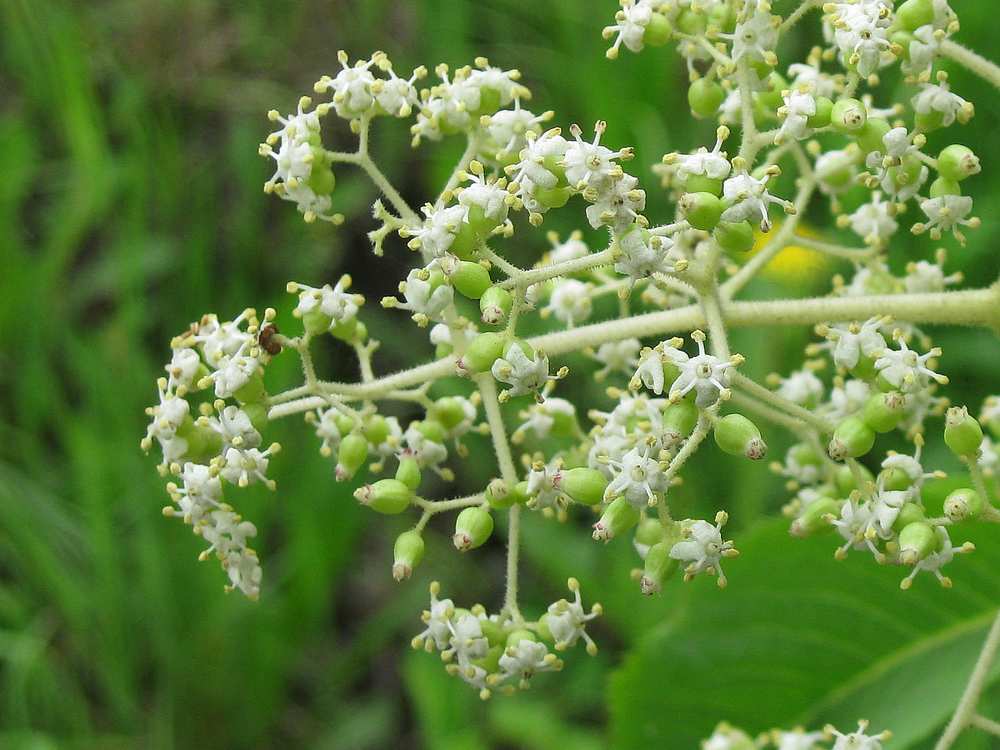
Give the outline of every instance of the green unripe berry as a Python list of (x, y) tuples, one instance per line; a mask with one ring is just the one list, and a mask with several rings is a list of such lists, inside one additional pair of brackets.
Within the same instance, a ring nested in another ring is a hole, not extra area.
[(878, 479), (880, 487), (890, 491), (903, 491), (908, 489), (912, 486), (913, 481), (907, 473), (898, 467), (894, 467), (880, 472)]
[(957, 456), (973, 460), (977, 457), (983, 438), (983, 433), (980, 424), (970, 415), (965, 407), (953, 407), (947, 410), (945, 418), (944, 440), (950, 450)]
[(935, 18), (933, 0), (906, 0), (895, 11), (894, 23), (904, 30), (912, 32), (923, 26), (934, 23)]
[(267, 393), (264, 385), (262, 372), (257, 371), (246, 384), (234, 392), (234, 396), (241, 405), (249, 403), (259, 403), (264, 401), (267, 397)]
[(931, 198), (936, 198), (948, 195), (961, 195), (961, 188), (957, 181), (939, 175), (931, 184), (928, 191)]
[(659, 542), (650, 547), (645, 558), (643, 571), (640, 581), (640, 590), (645, 595), (651, 595), (660, 591), (663, 583), (671, 577), (679, 568), (679, 561), (670, 557), (670, 552), (676, 541), (671, 539)]
[(721, 199), (709, 192), (700, 192), (696, 193), (686, 193), (680, 198), (679, 205), (681, 212), (690, 225), (697, 229), (711, 231), (719, 222), (724, 206)]
[(363, 433), (365, 437), (371, 445), (379, 445), (387, 439), (390, 433), (390, 427), (388, 421), (382, 416), (377, 414), (369, 417), (365, 422), (363, 428)]
[(537, 636), (530, 631), (522, 629), (513, 631), (507, 636), (506, 642), (506, 646), (508, 649), (516, 647), (521, 641), (526, 641), (537, 642), (538, 640)]
[(844, 419), (836, 429), (828, 447), (829, 455), (835, 460), (843, 460), (848, 457), (857, 458), (869, 452), (874, 445), (875, 437), (875, 432), (857, 416), (852, 416)]
[(368, 441), (361, 433), (352, 432), (342, 438), (338, 451), (338, 460), (335, 470), (336, 481), (345, 481), (352, 478), (364, 463), (368, 455)]
[(491, 287), (492, 283), (489, 272), (483, 265), (477, 262), (465, 261), (459, 261), (452, 272), (448, 276), (450, 282), (459, 293), (471, 299), (480, 299), (487, 289)]
[(327, 331), (332, 323), (332, 318), (317, 308), (303, 314), (301, 318), (305, 332), (311, 335), (318, 335)]
[(342, 413), (337, 413), (334, 419), (335, 424), (340, 435), (346, 435), (354, 431), (356, 424), (354, 418)]
[(823, 497), (813, 501), (805, 509), (800, 516), (793, 521), (788, 531), (791, 535), (802, 538), (808, 537), (833, 528), (829, 516), (838, 517), (843, 502), (832, 498)]
[(500, 509), (507, 509), (516, 504), (524, 504), (528, 500), (526, 480), (519, 482), (510, 488), (502, 479), (496, 478), (489, 483), (484, 494), (491, 508)]
[(697, 118), (710, 118), (715, 116), (726, 95), (724, 89), (717, 81), (708, 79), (703, 77), (691, 83), (687, 95), (689, 105), (692, 112)]
[(943, 149), (940, 153), (937, 160), (937, 171), (941, 176), (957, 182), (979, 173), (981, 169), (980, 160), (973, 151), (964, 145), (952, 144)]
[(815, 97), (815, 104), (816, 108), (815, 113), (811, 116), (807, 117), (807, 125), (811, 128), (823, 128), (830, 124), (831, 120), (833, 105), (832, 100), (824, 96)]
[(595, 540), (606, 542), (613, 538), (626, 532), (638, 523), (640, 516), (639, 511), (630, 504), (623, 495), (615, 500), (607, 506), (598, 522), (594, 526), (593, 536)]
[(259, 432), (263, 432), (269, 422), (268, 415), (268, 407), (262, 403), (248, 403), (241, 407), (250, 419), (252, 426)]
[(488, 288), (480, 297), (481, 320), (488, 325), (502, 325), (506, 320), (513, 305), (513, 297), (510, 291), (495, 285)]
[(444, 426), (439, 422), (429, 417), (424, 420), (414, 421), (410, 423), (410, 427), (415, 429), (427, 440), (434, 443), (442, 444), (446, 442), (447, 438), (447, 432)]
[(491, 514), (482, 506), (474, 506), (463, 509), (456, 518), (455, 532), (453, 538), (453, 543), (458, 550), (463, 552), (480, 547), (489, 539), (493, 532), (494, 522)]
[(868, 119), (856, 134), (856, 142), (866, 154), (874, 152), (885, 152), (885, 147), (883, 137), (888, 133), (891, 128), (890, 124), (886, 119), (874, 117)]
[[(845, 496), (849, 495), (852, 490), (860, 490), (863, 488), (858, 486), (855, 478), (855, 474), (849, 466), (844, 465), (837, 468), (834, 479), (836, 488), (840, 495)], [(859, 464), (860, 472), (863, 476), (863, 482), (874, 481), (871, 472), (865, 467)]]
[(713, 229), (713, 236), (723, 250), (731, 255), (740, 255), (752, 249), (755, 241), (753, 227), (748, 220), (740, 222), (721, 222)]
[(782, 92), (789, 89), (788, 83), (781, 75), (776, 72), (772, 72), (768, 77), (766, 81), (768, 88), (757, 94), (757, 100), (771, 112), (777, 110), (783, 103)]
[(859, 132), (867, 122), (867, 109), (861, 101), (853, 98), (843, 98), (834, 103), (831, 113), (831, 124), (836, 131), (846, 134), (853, 134)]
[(639, 523), (636, 529), (634, 538), (636, 543), (645, 547), (649, 547), (656, 544), (664, 539), (664, 530), (663, 526), (659, 520), (655, 518), (646, 518)]
[(420, 484), (422, 476), (419, 462), (411, 455), (404, 454), (400, 459), (395, 478), (403, 483), (412, 490), (416, 490)]
[(658, 12), (653, 12), (650, 17), (643, 34), (643, 43), (652, 47), (660, 47), (666, 44), (671, 40), (672, 30), (668, 17)]
[(761, 436), (760, 431), (752, 421), (740, 414), (733, 413), (727, 415), (716, 422), (713, 431), (716, 443), (723, 451), (731, 455), (741, 455), (754, 460), (760, 460), (766, 455), (767, 447)]
[(564, 187), (544, 188), (536, 186), (534, 196), (539, 204), (548, 209), (556, 209), (564, 207), (573, 194), (573, 189), (568, 186)]
[(896, 428), (905, 415), (906, 397), (898, 391), (891, 391), (886, 393), (878, 393), (873, 395), (867, 400), (860, 413), (860, 417), (864, 423), (877, 433), (886, 433)]
[(918, 129), (928, 133), (940, 129), (944, 124), (944, 114), (937, 110), (933, 110), (926, 112), (915, 112), (914, 119), (915, 124)]
[(354, 496), (361, 503), (382, 514), (393, 515), (403, 512), (409, 505), (414, 496), (411, 488), (401, 481), (394, 479), (382, 479), (372, 484), (362, 486), (355, 491)]
[(607, 478), (599, 470), (583, 467), (579, 467), (557, 472), (552, 483), (574, 501), (586, 505), (597, 505), (602, 501), (608, 484)]
[(944, 503), (944, 513), (952, 522), (959, 522), (967, 520), (976, 520), (982, 515), (985, 508), (984, 500), (977, 492), (969, 488), (962, 488), (955, 490), (948, 495)]
[(448, 431), (452, 430), (466, 419), (466, 413), (464, 407), (464, 400), (457, 397), (442, 397), (433, 403), (427, 410), (427, 417), (443, 426)]
[(717, 196), (721, 196), (723, 187), (723, 180), (711, 178), (704, 175), (688, 175), (683, 184), (684, 191), (692, 193), (703, 192), (710, 193)]
[(425, 546), (421, 534), (415, 530), (409, 530), (399, 535), (394, 544), (394, 561), (392, 569), (393, 578), (397, 581), (408, 579), (411, 575), (413, 570), (423, 558)]
[(907, 565), (913, 565), (935, 552), (938, 544), (938, 539), (933, 526), (926, 522), (915, 522), (903, 527), (899, 534), (899, 558), (901, 563)]
[(186, 416), (182, 424), (177, 431), (177, 436), (181, 438), (187, 442), (187, 456), (199, 462), (208, 463), (222, 451), (222, 438), (218, 431), (207, 424), (193, 420), (190, 416)]
[(689, 35), (698, 36), (703, 35), (707, 27), (707, 20), (703, 12), (697, 12), (688, 8), (684, 8), (677, 17), (677, 28), (684, 33)]
[(892, 527), (897, 533), (906, 526), (913, 523), (922, 522), (927, 520), (925, 511), (922, 506), (915, 502), (905, 502), (901, 508), (898, 516)]
[(699, 410), (692, 399), (685, 398), (678, 402), (669, 405), (664, 409), (662, 426), (664, 438), (672, 437), (678, 441), (689, 437), (695, 429), (699, 415)]
[(355, 343), (362, 342), (367, 336), (367, 329), (364, 324), (355, 317), (346, 320), (332, 324), (329, 331), (332, 336), (347, 343)]
[(505, 340), (503, 333), (487, 332), (478, 334), (472, 341), (458, 363), (459, 369), (467, 373), (476, 374), (489, 371), (493, 364), (503, 353)]

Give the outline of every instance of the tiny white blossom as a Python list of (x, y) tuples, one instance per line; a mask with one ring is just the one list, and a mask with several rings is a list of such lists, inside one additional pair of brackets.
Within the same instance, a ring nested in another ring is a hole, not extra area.
[(723, 557), (732, 557), (738, 554), (731, 541), (723, 541), (721, 530), (728, 519), (727, 514), (720, 511), (716, 516), (715, 525), (703, 520), (696, 520), (692, 522), (685, 522), (685, 540), (675, 543), (670, 551), (670, 557), (684, 563), (688, 563), (685, 569), (685, 579), (687, 580), (702, 572), (707, 572), (718, 576), (718, 586), (724, 587), (727, 580), (722, 570), (721, 563)]

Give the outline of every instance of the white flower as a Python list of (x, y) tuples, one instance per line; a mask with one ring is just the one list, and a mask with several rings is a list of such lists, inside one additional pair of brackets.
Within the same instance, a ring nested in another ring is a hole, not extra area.
[(547, 356), (543, 352), (535, 350), (528, 354), (520, 342), (513, 342), (507, 349), (503, 357), (499, 358), (493, 363), (491, 371), (495, 379), (509, 385), (508, 396), (516, 396), (539, 391), (549, 379), (549, 364)]
[(611, 47), (607, 52), (607, 57), (612, 59), (617, 58), (622, 44), (632, 52), (640, 52), (644, 46), (643, 40), (646, 29), (653, 17), (655, 0), (623, 0), (621, 9), (615, 16), (616, 23), (607, 27), (603, 30), (604, 39), (610, 39), (613, 35), (614, 39)]
[(591, 226), (596, 229), (606, 225), (617, 231), (621, 231), (640, 220), (639, 214), (645, 207), (645, 191), (638, 187), (638, 179), (631, 175), (623, 174), (620, 178), (609, 183), (604, 183), (600, 191), (595, 190), (595, 194), (584, 193), (593, 204), (586, 208), (586, 215)]
[(914, 110), (918, 114), (927, 116), (934, 115), (939, 116), (943, 127), (949, 126), (958, 118), (962, 123), (971, 117), (972, 111), (972, 105), (961, 97), (951, 92), (947, 81), (942, 80), (939, 84), (921, 83), (921, 91), (910, 100)]
[(200, 345), (206, 361), (211, 367), (218, 367), (223, 360), (238, 353), (245, 344), (252, 341), (253, 337), (246, 331), (240, 328), (241, 324), (252, 317), (252, 311), (248, 308), (231, 321), (220, 323), (214, 314), (204, 316), (193, 332), (191, 339)]
[(643, 387), (657, 395), (662, 395), (665, 383), (664, 365), (672, 362), (676, 354), (673, 352), (667, 353), (667, 349), (676, 349), (680, 342), (679, 338), (668, 342), (660, 342), (656, 347), (642, 351), (642, 358), (632, 378), (632, 384), (641, 383)]
[(561, 664), (555, 655), (549, 653), (545, 644), (528, 638), (524, 638), (512, 646), (508, 646), (499, 660), (499, 666), (505, 680), (512, 677), (520, 677), (522, 684), (528, 680), (536, 673), (556, 670), (560, 668)]
[(600, 345), (593, 356), (602, 366), (595, 374), (598, 379), (605, 379), (610, 373), (619, 372), (627, 374), (634, 369), (638, 361), (637, 356), (641, 348), (641, 342), (637, 339), (632, 338), (614, 342), (605, 342)]
[(883, 539), (891, 538), (893, 533), (892, 527), (898, 517), (903, 505), (912, 497), (909, 490), (892, 490), (878, 489), (872, 499), (871, 512), (872, 516), (871, 520), (874, 528)]
[(527, 484), (527, 493), (530, 499), (530, 507), (538, 510), (555, 509), (564, 503), (562, 491), (555, 486), (555, 478), (559, 471), (558, 465), (553, 462), (548, 465), (538, 462), (533, 465), (526, 478)]
[(876, 735), (867, 736), (868, 721), (858, 721), (859, 727), (857, 731), (846, 734), (841, 733), (831, 726), (826, 729), (836, 737), (832, 750), (882, 750), (882, 741), (890, 737), (890, 732), (883, 732)]
[(793, 86), (812, 91), (815, 96), (823, 96), (829, 98), (833, 98), (836, 92), (836, 81), (832, 76), (820, 70), (818, 58), (814, 64), (794, 63), (788, 66), (788, 76)]
[(573, 279), (566, 279), (557, 282), (551, 293), (550, 302), (543, 310), (554, 315), (556, 319), (570, 327), (587, 320), (590, 316), (592, 311), (591, 288), (589, 284)]
[(235, 405), (231, 405), (224, 408), (214, 426), (222, 437), (224, 445), (240, 448), (246, 447), (254, 448), (260, 445), (262, 439), (260, 434), (253, 426), (249, 415), (242, 409)]
[(470, 184), (457, 191), (459, 204), (466, 207), (468, 212), (474, 212), (474, 215), (481, 215), (499, 225), (507, 219), (508, 210), (511, 203), (514, 199), (506, 189), (498, 184), (496, 180), (488, 180), (481, 174), (470, 174), (469, 178)]
[(249, 548), (231, 550), (222, 563), (230, 581), (229, 590), (238, 589), (250, 599), (258, 599), (262, 577), (262, 570), (255, 552)]
[(875, 366), (881, 376), (894, 387), (905, 392), (921, 391), (927, 388), (931, 379), (941, 384), (947, 384), (948, 378), (935, 372), (927, 367), (926, 362), (941, 355), (941, 350), (935, 347), (925, 354), (920, 355), (910, 349), (901, 337), (898, 341), (899, 350), (886, 349), (882, 355), (875, 361)]
[(792, 731), (777, 731), (775, 734), (775, 742), (778, 750), (817, 750), (817, 744), (825, 739), (826, 735), (822, 732), (817, 731), (813, 732), (806, 732), (800, 728)]
[(455, 607), (451, 599), (438, 599), (439, 587), (435, 581), (430, 587), (430, 608), (422, 613), (422, 620), (427, 627), (413, 639), (413, 645), (418, 648), (426, 646), (429, 651), (432, 647), (442, 652), (449, 647), (452, 636), (451, 624), (450, 622), (455, 612)]
[(688, 563), (685, 569), (685, 581), (700, 573), (707, 572), (718, 576), (718, 585), (723, 588), (727, 581), (721, 566), (722, 557), (732, 557), (738, 554), (731, 541), (723, 541), (721, 530), (729, 518), (725, 512), (720, 511), (716, 516), (714, 525), (704, 520), (689, 521), (684, 523), (685, 540), (675, 543), (670, 551), (670, 557), (684, 563)]
[(854, 211), (849, 217), (850, 228), (868, 244), (882, 244), (898, 230), (898, 224), (892, 215), (893, 207), (891, 203), (881, 201), (881, 192), (874, 191), (871, 202), (863, 204)]
[(487, 639), (483, 634), (479, 617), (469, 612), (465, 612), (455, 618), (447, 622), (452, 635), (450, 642), (451, 649), (458, 657), (461, 664), (472, 659), (480, 659), (484, 657), (489, 647)]
[(846, 556), (848, 549), (858, 550), (868, 548), (877, 559), (881, 559), (881, 554), (870, 539), (865, 536), (872, 523), (872, 514), (869, 505), (860, 502), (850, 497), (841, 507), (840, 517), (833, 519), (832, 524), (838, 532), (846, 541), (836, 552), (836, 556), (839, 560)]
[(855, 3), (835, 3), (833, 13), (839, 20), (834, 33), (834, 40), (840, 50), (843, 62), (855, 66), (862, 77), (868, 77), (880, 67), (883, 55), (891, 45), (888, 39), (888, 31), (892, 16), (892, 5), (885, 0), (862, 0)]
[(570, 129), (575, 140), (568, 143), (564, 157), (566, 176), (568, 182), (582, 192), (604, 190), (622, 175), (622, 169), (614, 160), (632, 158), (632, 148), (626, 148), (614, 151), (600, 144), (600, 139), (606, 128), (606, 122), (598, 121), (595, 126), (594, 141), (589, 143), (582, 140), (580, 127), (574, 124)]
[(918, 78), (929, 74), (932, 69), (933, 63), (937, 56), (940, 43), (935, 34), (934, 24), (928, 24), (918, 28), (912, 32), (912, 37), (908, 46), (908, 59), (904, 59), (901, 64), (902, 69), (906, 74)]
[(768, 12), (757, 9), (748, 19), (737, 24), (734, 34), (717, 34), (721, 37), (732, 39), (732, 59), (736, 61), (746, 58), (752, 62), (763, 61), (768, 52), (773, 54), (778, 38), (778, 25), (779, 19)]
[[(695, 153), (679, 155), (676, 161), (677, 166), (676, 173), (678, 180), (683, 181), (689, 176), (703, 176), (711, 179), (722, 180), (729, 176), (731, 169), (731, 164), (727, 157), (726, 153), (721, 151), (724, 138), (721, 132), (711, 152), (704, 147), (700, 147)], [(724, 135), (728, 135), (727, 129)]]
[(904, 285), (907, 292), (916, 293), (938, 292), (945, 291), (946, 287), (962, 282), (963, 274), (959, 272), (946, 276), (940, 264), (922, 260), (915, 262), (909, 263), (906, 268), (906, 275), (903, 280)]
[(937, 539), (937, 550), (917, 562), (910, 573), (901, 581), (901, 588), (907, 589), (912, 585), (912, 581), (920, 571), (927, 571), (933, 574), (943, 587), (951, 587), (951, 580), (941, 573), (941, 568), (952, 560), (956, 553), (967, 553), (974, 549), (973, 545), (968, 542), (959, 547), (953, 547), (946, 527), (937, 524), (934, 528)]
[(259, 481), (274, 490), (275, 481), (267, 479), (266, 474), (270, 456), (276, 452), (276, 446), (273, 445), (264, 451), (253, 448), (242, 449), (234, 447), (228, 448), (223, 455), (224, 461), (220, 473), (225, 480), (242, 488)]
[(712, 735), (701, 743), (701, 750), (745, 750), (754, 746), (753, 741), (743, 730), (731, 726), (724, 722), (716, 727)]
[(495, 150), (488, 154), (491, 158), (505, 163), (510, 156), (518, 154), (527, 144), (528, 133), (536, 138), (541, 132), (540, 124), (550, 118), (550, 112), (535, 116), (532, 112), (520, 108), (519, 101), (515, 101), (514, 109), (500, 111), (490, 115), (485, 130), (489, 140), (490, 148)]
[(669, 392), (670, 401), (678, 401), (693, 389), (696, 393), (696, 404), (702, 409), (714, 404), (728, 391), (729, 369), (734, 366), (733, 361), (724, 361), (704, 351), (704, 335), (697, 331), (692, 336), (698, 346), (699, 352), (696, 356), (690, 357), (683, 351), (671, 348), (666, 351), (667, 355), (680, 370), (680, 374), (671, 386)]
[(860, 324), (855, 323), (830, 326), (826, 334), (827, 338), (833, 342), (832, 351), (833, 360), (836, 366), (848, 370), (854, 369), (862, 357), (873, 357), (883, 352), (886, 347), (886, 342), (880, 331), (883, 321), (882, 317), (873, 317)]
[(323, 76), (314, 87), (318, 94), (328, 90), (333, 90), (332, 102), (338, 115), (346, 119), (354, 119), (361, 116), (372, 107), (374, 100), (372, 92), (375, 78), (370, 69), (375, 62), (375, 58), (366, 61), (358, 60), (353, 66), (348, 64), (348, 56), (342, 50), (337, 56), (342, 68), (334, 78)]
[(207, 466), (189, 462), (184, 464), (181, 473), (182, 486), (169, 485), (168, 490), (173, 501), (178, 507), (185, 523), (194, 525), (201, 521), (204, 516), (212, 510), (221, 506), (223, 499), (222, 483), (217, 473)]
[(557, 127), (544, 132), (541, 136), (528, 138), (527, 144), (520, 154), (520, 161), (510, 170), (514, 175), (514, 181), (522, 185), (522, 193), (526, 178), (533, 186), (549, 189), (556, 187), (559, 181), (559, 175), (552, 169), (562, 163), (569, 145), (566, 139), (562, 137)]
[(728, 206), (723, 213), (721, 219), (727, 222), (737, 222), (753, 219), (759, 219), (761, 230), (765, 232), (770, 230), (771, 224), (768, 214), (768, 207), (772, 202), (787, 208), (789, 204), (784, 200), (771, 195), (767, 190), (766, 185), (772, 175), (769, 171), (762, 179), (758, 179), (745, 172), (740, 172), (728, 178), (723, 185), (723, 198)]
[(781, 140), (793, 139), (800, 140), (804, 138), (811, 132), (807, 122), (808, 118), (816, 114), (816, 100), (811, 92), (792, 88), (783, 98), (784, 105), (780, 109), (779, 114), (783, 114), (784, 118), (779, 130), (779, 135)]
[(638, 225), (634, 226), (617, 236), (617, 245), (621, 253), (614, 265), (615, 272), (628, 277), (635, 281), (651, 276), (655, 273), (672, 273), (678, 270), (678, 264), (670, 259), (668, 252), (674, 244), (671, 238), (653, 234)]
[(825, 412), (831, 419), (838, 421), (859, 411), (871, 395), (871, 388), (867, 382), (857, 379), (851, 379), (841, 384), (835, 384), (830, 393), (830, 404)]
[(175, 436), (177, 431), (190, 415), (190, 405), (185, 399), (166, 389), (166, 380), (162, 378), (158, 384), (159, 404), (147, 409), (146, 413), (152, 418), (147, 430), (147, 442), (144, 440), (144, 447), (147, 451), (153, 438), (161, 442), (172, 440)]
[(441, 208), (436, 208), (428, 204), (421, 208), (426, 218), (421, 226), (417, 228), (410, 228), (406, 231), (415, 238), (407, 243), (411, 248), (420, 250), (425, 259), (438, 258), (443, 257), (449, 250), (463, 224), (467, 221), (468, 207), (458, 204)]
[(320, 451), (322, 455), (327, 456), (331, 455), (338, 447), (342, 438), (341, 432), (337, 425), (337, 417), (341, 414), (336, 408), (329, 408), (329, 409), (317, 411), (318, 419), (316, 423), (315, 434), (322, 440)]
[(421, 467), (435, 467), (447, 459), (448, 455), (446, 446), (427, 438), (420, 430), (410, 425), (402, 436), (407, 448)]
[(579, 231), (573, 231), (564, 242), (560, 242), (558, 236), (555, 232), (550, 232), (548, 236), (552, 248), (546, 256), (544, 265), (553, 265), (584, 257), (590, 254), (590, 250)]
[(512, 433), (512, 439), (516, 442), (522, 441), (525, 433), (531, 432), (539, 439), (544, 439), (548, 437), (557, 420), (566, 423), (575, 422), (576, 416), (576, 408), (571, 402), (560, 398), (547, 398), (544, 402), (532, 404), (527, 411), (521, 413), (521, 417), (526, 420)]
[(818, 404), (824, 394), (825, 388), (822, 382), (811, 370), (803, 369), (792, 373), (788, 378), (782, 378), (780, 385), (777, 390), (777, 395), (799, 405), (811, 408)]
[(545, 622), (554, 640), (554, 646), (556, 650), (562, 650), (574, 646), (581, 637), (586, 643), (588, 653), (594, 654), (598, 650), (596, 645), (585, 629), (587, 623), (600, 615), (602, 610), (599, 605), (594, 605), (590, 613), (585, 612), (582, 605), (579, 583), (572, 577), (567, 585), (574, 596), (574, 601), (563, 599), (553, 603), (548, 607)]
[(199, 355), (195, 349), (187, 347), (173, 349), (171, 361), (164, 368), (169, 375), (168, 387), (171, 391), (180, 388), (189, 388), (194, 384), (202, 364)]
[(345, 288), (349, 282), (343, 277), (333, 288), (328, 283), (319, 289), (295, 282), (290, 283), (288, 287), (291, 291), (299, 293), (299, 301), (296, 307), (296, 315), (304, 315), (318, 311), (336, 323), (341, 322), (354, 318), (358, 311), (359, 296), (347, 292)]
[(261, 363), (259, 357), (259, 350), (251, 346), (249, 339), (235, 354), (218, 363), (218, 369), (206, 377), (214, 384), (215, 393), (218, 398), (229, 398), (242, 388), (248, 384), (261, 368)]
[(668, 483), (663, 468), (657, 459), (650, 457), (651, 447), (647, 443), (641, 447), (637, 446), (626, 452), (620, 461), (609, 460), (610, 464), (618, 471), (607, 487), (606, 497), (624, 496), (629, 503), (637, 508), (643, 508), (656, 503), (656, 494), (667, 491)]
[(423, 320), (440, 320), (444, 312), (452, 303), (454, 296), (453, 288), (449, 284), (441, 282), (433, 272), (437, 270), (436, 267), (427, 269), (414, 269), (410, 271), (405, 282), (399, 286), (406, 301), (394, 305), (400, 309), (412, 311), (415, 316), (421, 316)]
[(972, 209), (973, 201), (971, 197), (966, 196), (946, 194), (935, 198), (925, 199), (920, 202), (920, 208), (928, 218), (928, 222), (913, 226), (914, 233), (929, 230), (932, 239), (937, 240), (941, 238), (942, 232), (952, 231), (957, 239), (964, 242), (964, 238), (959, 229), (960, 225), (975, 228), (979, 226), (980, 222), (978, 218), (968, 216)]

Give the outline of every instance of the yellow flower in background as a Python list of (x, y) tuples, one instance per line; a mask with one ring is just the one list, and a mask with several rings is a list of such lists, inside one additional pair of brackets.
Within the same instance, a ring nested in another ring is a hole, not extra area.
[[(803, 283), (814, 281), (827, 271), (829, 264), (828, 256), (816, 250), (792, 244), (782, 249), (762, 270), (761, 274), (774, 281)], [(766, 234), (759, 231), (755, 231), (755, 243), (750, 252), (750, 257), (760, 251), (781, 227), (781, 222), (776, 220), (773, 224), (771, 232)], [(793, 235), (816, 239), (820, 239), (820, 235), (800, 221)]]

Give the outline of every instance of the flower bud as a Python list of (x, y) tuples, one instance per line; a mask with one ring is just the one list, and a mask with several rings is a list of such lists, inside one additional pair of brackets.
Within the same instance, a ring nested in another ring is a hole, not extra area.
[(938, 541), (934, 528), (928, 522), (915, 522), (907, 525), (899, 533), (899, 557), (901, 564), (912, 565), (925, 558), (936, 550)]
[(896, 428), (905, 415), (906, 398), (899, 391), (891, 391), (886, 393), (876, 393), (867, 400), (860, 413), (861, 420), (869, 427), (877, 433), (886, 433)]
[(848, 457), (857, 458), (869, 452), (874, 445), (875, 433), (870, 427), (857, 416), (845, 418), (836, 429), (828, 447), (828, 454), (835, 460), (843, 460)]
[(480, 298), (481, 320), (489, 325), (501, 325), (506, 321), (513, 304), (513, 297), (509, 291), (499, 286), (494, 285), (487, 289)]
[(395, 478), (414, 491), (419, 487), (421, 480), (421, 470), (418, 462), (412, 455), (404, 454), (400, 459)]
[(761, 436), (760, 431), (752, 421), (740, 414), (733, 413), (725, 416), (717, 421), (714, 427), (714, 435), (716, 443), (723, 451), (731, 455), (741, 455), (754, 460), (762, 459), (766, 455), (767, 447)]
[(721, 222), (713, 229), (713, 236), (723, 250), (731, 255), (739, 255), (747, 252), (752, 249), (755, 241), (753, 227), (748, 220), (740, 222)]
[(639, 511), (629, 503), (625, 496), (621, 496), (608, 505), (598, 522), (594, 524), (593, 538), (598, 541), (608, 542), (613, 538), (622, 534), (638, 523), (640, 516)]
[(933, 0), (905, 0), (895, 11), (895, 24), (904, 30), (912, 32), (923, 26), (934, 23), (935, 15), (933, 4)]
[(365, 422), (363, 426), (363, 433), (368, 442), (372, 445), (379, 445), (387, 439), (390, 433), (390, 427), (388, 421), (381, 415), (376, 414), (369, 417)]
[(480, 299), (487, 289), (491, 288), (492, 282), (489, 272), (481, 263), (469, 261), (459, 261), (447, 275), (453, 287), (463, 295), (471, 299)]
[(512, 487), (498, 477), (489, 483), (484, 494), (491, 508), (498, 509), (507, 509), (516, 504), (524, 504), (528, 501), (527, 484), (526, 480), (519, 482)]
[(968, 414), (965, 406), (948, 408), (945, 418), (944, 440), (950, 450), (957, 456), (974, 460), (978, 453), (983, 440), (982, 428), (976, 420)]
[(608, 484), (607, 478), (599, 470), (583, 467), (559, 471), (553, 478), (553, 485), (564, 493), (574, 501), (586, 505), (598, 505), (602, 500)]
[(456, 548), (463, 552), (480, 547), (489, 539), (493, 532), (494, 522), (490, 513), (482, 506), (474, 506), (463, 509), (457, 516), (453, 541)]
[(354, 494), (355, 498), (361, 503), (382, 514), (393, 515), (403, 512), (409, 505), (413, 497), (413, 490), (401, 481), (394, 479), (383, 479), (371, 484), (365, 485), (357, 489)]
[(659, 592), (664, 582), (674, 575), (679, 567), (679, 561), (670, 557), (670, 551), (677, 540), (672, 539), (658, 542), (650, 547), (645, 559), (645, 564), (640, 580), (640, 589), (643, 595), (651, 595)]
[(973, 489), (961, 488), (950, 493), (944, 501), (944, 513), (948, 519), (954, 522), (959, 522), (967, 520), (977, 520), (982, 514), (985, 506), (983, 498)]
[(843, 501), (824, 497), (813, 501), (805, 509), (800, 516), (791, 523), (789, 533), (794, 536), (802, 538), (808, 537), (833, 528), (829, 516), (838, 517)]
[(351, 479), (364, 463), (368, 455), (368, 440), (358, 432), (352, 432), (342, 438), (338, 451), (338, 461), (335, 471), (337, 481), (345, 481)]
[(957, 182), (979, 173), (981, 169), (980, 161), (973, 151), (964, 145), (952, 144), (943, 149), (940, 153), (937, 160), (937, 171), (941, 176)]
[(704, 77), (691, 83), (687, 95), (688, 103), (693, 114), (699, 118), (710, 118), (715, 116), (726, 95), (724, 90), (718, 82)]
[(683, 215), (690, 225), (697, 229), (711, 231), (718, 223), (724, 208), (722, 200), (709, 192), (695, 192), (682, 195), (679, 202), (679, 207)]
[(397, 581), (408, 579), (411, 575), (413, 570), (423, 558), (425, 546), (421, 534), (415, 530), (409, 530), (399, 535), (394, 544), (394, 561), (392, 569), (393, 578)]
[(867, 120), (867, 109), (861, 101), (853, 98), (843, 98), (834, 103), (831, 114), (831, 124), (835, 130), (845, 134), (856, 133), (862, 129)]
[(636, 528), (634, 539), (636, 544), (647, 549), (656, 544), (664, 539), (664, 529), (662, 523), (656, 518), (646, 518), (640, 522)]
[(504, 337), (502, 333), (486, 332), (476, 336), (472, 341), (458, 363), (458, 369), (466, 373), (475, 374), (489, 371), (495, 361), (502, 355), (504, 346)]

